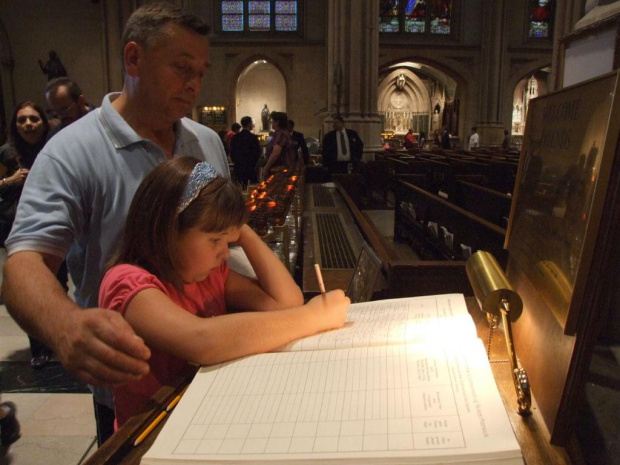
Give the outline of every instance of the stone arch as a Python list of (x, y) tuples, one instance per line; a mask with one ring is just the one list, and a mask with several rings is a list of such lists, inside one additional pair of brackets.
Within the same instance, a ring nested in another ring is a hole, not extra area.
[[(397, 68), (392, 71), (380, 82), (378, 92), (378, 112), (384, 116), (384, 129), (393, 130), (398, 134), (405, 134), (409, 128), (413, 128), (415, 133), (421, 131), (428, 132), (428, 117), (431, 107), (431, 98), (425, 84), (417, 75), (408, 69)], [(400, 89), (397, 81), (404, 78), (404, 83)], [(421, 120), (420, 116), (427, 116)]]
[[(466, 122), (473, 118), (472, 110), (473, 106), (468, 100), (470, 96), (466, 80), (461, 73), (443, 63), (439, 63), (432, 59), (422, 56), (403, 56), (394, 57), (380, 66), (379, 74), (380, 86), (379, 91), (378, 106), (380, 114), (385, 97), (382, 93), (382, 88), (387, 84), (386, 79), (393, 75), (394, 70), (408, 70), (407, 76), (415, 76), (410, 82), (420, 88), (425, 88), (427, 92), (421, 92), (418, 97), (428, 99), (429, 128), (440, 126), (444, 123), (443, 113), (445, 109), (444, 105), (447, 100), (451, 103), (451, 108), (457, 119), (452, 121), (453, 125), (452, 129), (455, 134), (465, 134), (464, 129)], [(433, 109), (438, 102), (442, 110), (437, 120), (433, 124)], [(427, 89), (427, 86), (430, 81), (432, 86), (436, 86), (444, 89), (442, 98), (437, 98), (437, 89)], [(467, 69), (462, 70), (467, 75)], [(455, 61), (456, 66), (461, 62)]]
[(261, 122), (261, 112), (266, 103), (270, 111), (286, 111), (287, 105), (287, 85), (285, 75), (278, 64), (264, 56), (253, 56), (243, 60), (238, 69), (235, 90), (235, 111), (233, 116), (237, 122), (244, 116), (252, 116), (256, 132), (263, 130)]
[(535, 80), (537, 89), (536, 93), (533, 97), (544, 95), (548, 92), (547, 82), (550, 74), (550, 69), (547, 65), (532, 70), (521, 76), (519, 80), (511, 87), (512, 91), (510, 104), (508, 106), (511, 112), (507, 120), (507, 125), (510, 129), (513, 136), (523, 136), (529, 101), (529, 97), (526, 93), (531, 81)]

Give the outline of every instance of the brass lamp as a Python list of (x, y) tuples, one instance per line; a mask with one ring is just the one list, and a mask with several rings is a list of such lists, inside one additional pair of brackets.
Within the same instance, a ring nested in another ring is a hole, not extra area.
[(487, 314), (487, 319), (492, 326), (497, 326), (498, 317), (501, 317), (503, 325), (508, 353), (510, 360), (518, 404), (518, 413), (522, 415), (530, 414), (531, 404), (531, 393), (527, 374), (518, 362), (512, 336), (511, 322), (516, 321), (523, 312), (523, 304), (521, 298), (511, 287), (503, 271), (493, 256), (485, 251), (478, 251), (471, 256), (466, 263), (466, 270), (469, 280), (481, 309)]

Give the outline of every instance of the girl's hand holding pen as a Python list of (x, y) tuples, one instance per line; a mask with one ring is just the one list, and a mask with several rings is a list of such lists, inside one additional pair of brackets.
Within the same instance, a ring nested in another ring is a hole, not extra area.
[(339, 328), (343, 326), (346, 320), (347, 314), (347, 309), (350, 304), (350, 299), (346, 297), (344, 291), (340, 290), (334, 290), (317, 296), (313, 298), (306, 304), (312, 311), (320, 325), (319, 331)]

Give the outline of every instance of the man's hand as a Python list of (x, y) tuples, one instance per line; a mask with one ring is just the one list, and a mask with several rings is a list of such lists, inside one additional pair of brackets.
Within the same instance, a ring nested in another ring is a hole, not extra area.
[(150, 351), (141, 338), (137, 336), (124, 318), (117, 312), (99, 308), (79, 309), (65, 314), (57, 327), (61, 330), (54, 335), (53, 348), (58, 358), (66, 369), (87, 383), (102, 386), (113, 386), (137, 380), (149, 372), (148, 360), (150, 356)]
[(68, 297), (56, 278), (55, 273), (62, 259), (56, 256), (32, 251), (20, 251), (10, 256), (5, 263), (4, 271), (3, 294), (8, 311), (15, 320), (25, 331), (52, 348), (63, 365), (67, 370), (88, 383), (103, 386), (122, 384), (138, 379), (149, 371), (148, 361), (151, 352), (141, 338), (136, 335), (127, 321), (117, 312), (100, 308), (82, 309)]

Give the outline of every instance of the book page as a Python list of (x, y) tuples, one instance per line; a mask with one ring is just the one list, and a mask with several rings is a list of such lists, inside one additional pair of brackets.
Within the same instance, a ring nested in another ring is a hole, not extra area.
[(475, 325), (467, 310), (466, 304), (462, 294), (439, 295), (374, 301), (350, 305), (347, 314), (347, 324), (343, 328), (322, 333), (297, 340), (275, 351), (287, 351), (312, 350), (399, 344), (407, 342), (419, 343), (418, 342), (443, 340), (468, 339), (477, 337)]
[(335, 463), (451, 463), (522, 463), (520, 450), (495, 384), (482, 342), (476, 339), (460, 345), (407, 345), (260, 354), (217, 366), (202, 368), (199, 372), (152, 447), (143, 458), (142, 464), (223, 463), (234, 462), (258, 464), (310, 462), (331, 460)]

